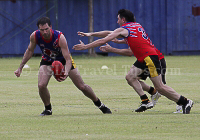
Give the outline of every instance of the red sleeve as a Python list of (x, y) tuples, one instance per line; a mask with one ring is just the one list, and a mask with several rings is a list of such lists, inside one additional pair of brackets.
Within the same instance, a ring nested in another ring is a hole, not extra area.
[(36, 32), (39, 30), (36, 30), (34, 34), (36, 45), (38, 42), (37, 43), (38, 40), (37, 39)]
[(62, 33), (61, 31), (58, 35), (58, 47), (60, 47), (59, 44), (60, 37)]

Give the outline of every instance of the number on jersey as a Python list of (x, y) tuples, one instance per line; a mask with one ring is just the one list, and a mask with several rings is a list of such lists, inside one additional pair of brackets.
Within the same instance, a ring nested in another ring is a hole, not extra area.
[(142, 28), (138, 28), (138, 31), (141, 32), (142, 32), (142, 36), (144, 39), (148, 39), (148, 37), (144, 29)]

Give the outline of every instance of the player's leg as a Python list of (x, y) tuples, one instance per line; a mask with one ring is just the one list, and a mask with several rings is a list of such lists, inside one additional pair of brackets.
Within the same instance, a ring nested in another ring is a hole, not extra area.
[(154, 85), (154, 86), (158, 91), (160, 93), (165, 96), (169, 99), (175, 102), (179, 105), (183, 105), (183, 113), (188, 114), (190, 113), (191, 108), (193, 104), (193, 101), (191, 100), (186, 100), (188, 99), (180, 95), (172, 88), (164, 84), (162, 80), (160, 68), (160, 63), (158, 59), (158, 56), (149, 56), (144, 59), (148, 68), (150, 72), (150, 79)]
[(143, 72), (143, 70), (138, 68), (133, 65), (130, 69), (130, 70), (126, 76), (126, 79), (129, 85), (134, 88), (134, 89), (138, 94), (139, 96), (143, 96), (144, 94), (142, 87), (139, 81), (137, 80), (139, 79), (138, 76), (139, 75)]
[[(150, 73), (149, 72), (150, 76), (150, 80), (153, 82), (154, 86), (158, 91), (160, 93), (165, 96), (171, 100), (176, 101), (174, 102), (178, 102), (178, 100), (180, 97), (181, 96), (177, 93), (171, 88), (163, 84), (161, 74), (161, 67), (160, 62), (158, 58), (158, 56), (154, 55), (153, 56), (149, 56), (144, 59), (145, 62), (147, 66)], [(171, 94), (168, 94), (169, 93)]]
[[(161, 72), (162, 80), (163, 84), (166, 84), (166, 80), (165, 76), (166, 72), (166, 63), (165, 58), (163, 58), (160, 60), (161, 68)], [(176, 108), (176, 112), (173, 113), (183, 113), (182, 105), (177, 105)]]
[(151, 95), (152, 95), (156, 94), (157, 90), (153, 87), (148, 85), (144, 82), (142, 81), (140, 80), (144, 80), (144, 81), (148, 78), (146, 77), (149, 77), (149, 73), (148, 69), (145, 69), (144, 72), (141, 72), (143, 73), (138, 76), (140, 78), (139, 81), (142, 87), (143, 91), (145, 91), (149, 93)]
[(150, 78), (153, 83), (155, 87), (158, 91), (160, 93), (165, 96), (169, 99), (177, 103), (178, 105), (182, 105), (183, 110), (183, 114), (189, 114), (191, 109), (193, 105), (194, 104), (192, 100), (190, 100), (179, 94), (172, 88), (168, 86), (163, 84), (162, 79), (160, 74), (159, 76), (158, 76), (151, 78)]
[[(142, 81), (139, 80), (141, 84), (144, 91), (146, 91), (151, 95), (152, 103), (155, 105), (160, 97), (161, 97), (161, 94), (158, 92), (157, 91), (154, 87), (148, 85)], [(166, 69), (166, 62), (164, 58), (160, 60), (161, 72), (162, 76), (162, 80), (165, 85), (166, 83), (165, 77)], [(140, 79), (145, 80), (147, 79), (147, 77), (151, 76), (149, 75), (150, 73), (148, 69), (144, 69), (146, 70), (141, 74), (139, 75)]]
[(95, 94), (91, 87), (89, 85), (85, 84), (80, 75), (79, 71), (75, 68), (76, 69), (72, 69), (69, 73), (69, 76), (72, 81), (77, 88), (82, 91), (85, 96), (91, 99), (98, 108), (104, 113), (109, 113), (109, 114), (111, 113), (110, 109), (105, 106)]
[[(141, 84), (143, 91), (147, 91), (147, 93), (150, 89), (150, 85), (149, 87), (146, 83), (142, 82), (145, 81), (147, 78), (148, 76), (149, 78), (149, 72), (145, 70), (139, 75), (138, 74), (140, 84)], [(143, 81), (141, 81), (142, 79)]]
[(178, 102), (178, 101), (180, 97), (180, 96), (175, 90), (168, 86), (163, 84), (162, 80), (161, 75), (157, 75), (159, 76), (153, 77), (150, 78), (154, 85), (154, 86), (158, 91), (158, 92), (167, 97), (167, 98), (176, 102)]
[(51, 67), (46, 65), (41, 65), (39, 69), (38, 80), (38, 84), (39, 94), (44, 104), (45, 108), (44, 112), (41, 113), (41, 115), (51, 115), (52, 113), (52, 109), (50, 99), (50, 94), (48, 89), (47, 88), (48, 83), (52, 75)]
[[(166, 84), (166, 80), (165, 76), (166, 70), (166, 62), (164, 58), (160, 60), (162, 71), (161, 69), (162, 81), (165, 85)], [(182, 106), (183, 105), (177, 105), (176, 108), (176, 112), (173, 113), (183, 113)]]
[(139, 95), (141, 100), (142, 100), (141, 104), (139, 108), (134, 111), (137, 112), (142, 112), (153, 107), (153, 106), (152, 102), (150, 102), (146, 94), (144, 94), (144, 92), (140, 83), (138, 80), (139, 79), (138, 75), (140, 75), (143, 71), (143, 70), (135, 66), (138, 66), (135, 64), (139, 62), (136, 62), (131, 68), (127, 75), (126, 74), (126, 79), (129, 85), (134, 88), (134, 89), (138, 94)]
[(148, 85), (144, 82), (140, 80), (139, 81), (141, 85), (143, 90), (147, 92), (150, 90), (150, 86)]
[[(144, 91), (146, 91), (150, 94), (151, 94), (152, 103), (155, 105), (153, 106), (155, 106), (158, 100), (161, 96), (161, 94), (153, 87), (152, 87), (141, 81), (140, 82), (142, 86)], [(162, 80), (163, 83), (166, 84), (165, 76), (166, 70), (166, 62), (164, 58), (163, 57), (160, 61), (161, 70)], [(149, 76), (149, 72), (143, 72), (140, 76), (142, 80), (147, 80), (145, 79)]]
[(155, 106), (158, 101), (158, 100), (161, 96), (161, 94), (153, 87), (148, 85), (144, 82), (143, 81), (139, 81), (142, 86), (143, 90), (147, 92), (151, 95), (151, 100), (154, 106)]
[(80, 75), (79, 71), (76, 69), (74, 69), (69, 72), (69, 76), (72, 81), (77, 88), (82, 91), (84, 95), (91, 99), (93, 101), (97, 101), (98, 99), (96, 95), (94, 93), (91, 87), (85, 84)]

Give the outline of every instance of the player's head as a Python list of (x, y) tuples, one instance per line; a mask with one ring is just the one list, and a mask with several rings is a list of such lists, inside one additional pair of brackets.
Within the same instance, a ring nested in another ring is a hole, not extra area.
[(38, 28), (40, 31), (42, 35), (45, 39), (50, 39), (51, 33), (50, 31), (51, 29), (52, 28), (50, 19), (47, 17), (43, 17), (39, 19), (37, 23)]
[(47, 23), (50, 27), (51, 26), (51, 22), (49, 18), (47, 17), (42, 17), (38, 20), (37, 25), (39, 29), (39, 25), (43, 25)]
[(127, 22), (135, 22), (136, 20), (133, 13), (130, 11), (126, 9), (120, 9), (118, 12), (118, 19), (117, 23), (121, 26), (123, 24)]

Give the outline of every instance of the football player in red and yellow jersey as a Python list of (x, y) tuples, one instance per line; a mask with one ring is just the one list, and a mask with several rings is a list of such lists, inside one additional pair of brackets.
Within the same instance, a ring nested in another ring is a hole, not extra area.
[[(138, 94), (141, 98), (142, 102), (139, 108), (134, 111), (138, 112), (142, 112), (153, 107), (153, 103), (149, 101), (148, 97), (147, 97), (142, 88), (141, 84), (138, 80), (138, 76), (145, 71), (149, 71), (149, 76), (154, 86), (158, 91), (160, 93), (165, 96), (169, 99), (175, 102), (179, 105), (182, 105), (183, 109), (183, 114), (189, 114), (191, 109), (194, 104), (192, 100), (188, 99), (183, 96), (179, 94), (173, 89), (162, 82), (161, 71), (160, 63), (158, 55), (155, 49), (153, 44), (143, 28), (139, 23), (135, 22), (134, 14), (130, 11), (125, 9), (118, 10), (118, 17), (117, 15), (118, 20), (117, 23), (121, 26), (113, 31), (105, 31), (90, 33), (88, 34), (93, 36), (104, 37), (100, 39), (96, 40), (88, 44), (84, 44), (80, 39), (80, 44), (73, 45), (73, 49), (78, 50), (83, 50), (96, 47), (101, 46), (112, 40), (116, 38), (124, 38), (132, 51), (137, 60), (131, 68), (127, 75), (126, 74), (126, 79), (129, 85), (134, 88), (134, 89)], [(81, 31), (77, 33), (81, 36)]]

